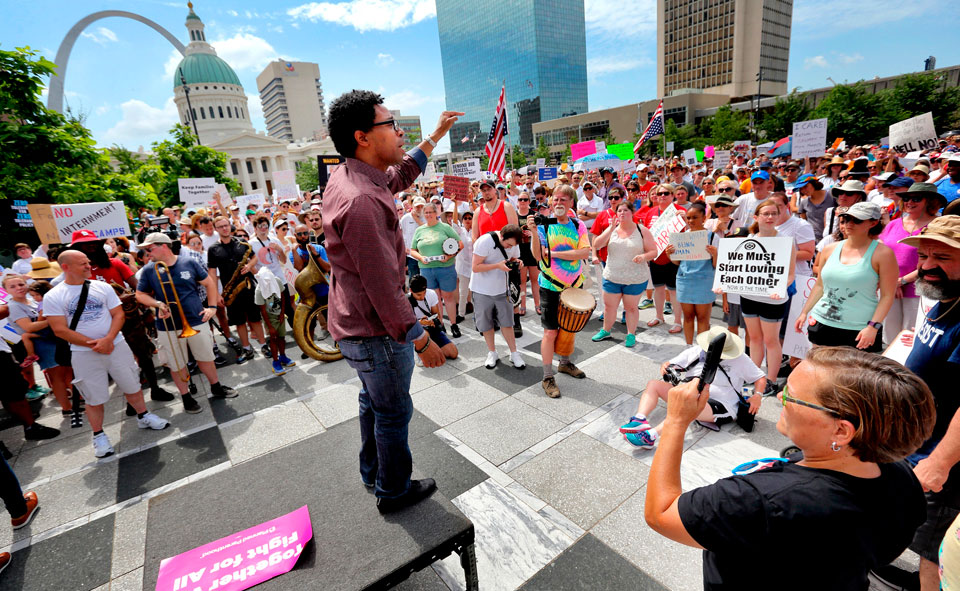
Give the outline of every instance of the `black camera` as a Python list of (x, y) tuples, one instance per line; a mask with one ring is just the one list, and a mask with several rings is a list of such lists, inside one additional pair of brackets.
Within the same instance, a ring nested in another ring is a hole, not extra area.
[(691, 381), (695, 378), (683, 376), (684, 368), (679, 365), (669, 364), (662, 376), (662, 380), (674, 386)]
[(556, 219), (539, 213), (534, 215), (534, 220), (536, 225), (541, 226), (547, 226), (558, 223)]
[(507, 260), (505, 262), (508, 268), (512, 270), (516, 271), (520, 269), (520, 261), (514, 260)]
[[(147, 216), (136, 237), (138, 243), (142, 243), (150, 233), (161, 232), (172, 240), (171, 249), (174, 254), (179, 255), (181, 244), (178, 231), (170, 226), (170, 219), (166, 216)], [(166, 225), (166, 228), (161, 227)]]

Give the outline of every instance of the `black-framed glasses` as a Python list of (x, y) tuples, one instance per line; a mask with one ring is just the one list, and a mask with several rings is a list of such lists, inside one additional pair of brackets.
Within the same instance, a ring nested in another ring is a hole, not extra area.
[(658, 196), (669, 196), (673, 195), (672, 193), (664, 191), (663, 191), (655, 193)]
[(640, 189), (636, 188), (628, 188), (627, 191), (631, 193), (638, 193)]
[(907, 202), (923, 202), (925, 199), (925, 197), (920, 195), (910, 195), (906, 194), (901, 196), (901, 200), (906, 203)]
[(595, 190), (595, 188), (591, 186), (587, 186), (589, 187), (583, 187), (584, 191), (591, 191)]
[(518, 198), (517, 201), (520, 202), (528, 202), (531, 200), (528, 198)]
[(309, 236), (310, 234), (310, 232), (308, 231), (306, 232), (296, 232), (296, 236)]
[(608, 197), (610, 201), (614, 200), (618, 200), (623, 199), (623, 196), (619, 194), (613, 194)]
[(387, 120), (379, 122), (373, 123), (371, 127), (375, 127), (379, 126), (390, 125), (392, 126), (395, 132), (400, 130), (400, 125), (398, 120), (392, 118)]
[(732, 187), (726, 187), (724, 188), (718, 188), (718, 191), (723, 192), (733, 192), (736, 190)]

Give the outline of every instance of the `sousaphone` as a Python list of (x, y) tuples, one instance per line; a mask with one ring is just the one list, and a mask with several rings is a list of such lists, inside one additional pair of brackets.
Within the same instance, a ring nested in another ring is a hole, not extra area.
[(327, 305), (320, 305), (312, 288), (316, 285), (322, 283), (329, 284), (327, 278), (315, 261), (311, 253), (307, 257), (308, 263), (298, 275), (295, 281), (294, 286), (299, 296), (299, 301), (295, 310), (293, 324), (293, 336), (300, 349), (311, 358), (322, 361), (329, 362), (341, 359), (342, 355), (336, 342), (333, 346), (315, 342), (313, 330), (317, 325), (325, 330), (327, 325), (325, 316)]

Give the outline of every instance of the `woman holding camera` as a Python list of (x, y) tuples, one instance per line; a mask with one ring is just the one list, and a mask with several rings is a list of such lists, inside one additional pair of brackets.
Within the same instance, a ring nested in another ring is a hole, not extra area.
[[(650, 527), (671, 540), (703, 550), (703, 589), (826, 589), (867, 590), (870, 569), (890, 563), (907, 547), (927, 513), (923, 488), (903, 459), (919, 447), (932, 431), (936, 412), (932, 393), (920, 378), (895, 361), (848, 347), (813, 348), (789, 376), (787, 386), (780, 395), (783, 406), (776, 428), (802, 451), (787, 459), (771, 458), (750, 462), (734, 468), (735, 475), (684, 493), (681, 487), (681, 460), (687, 426), (701, 413), (723, 376), (718, 372), (713, 385), (699, 394), (696, 380), (669, 390), (667, 414), (647, 482), (645, 516)], [(749, 560), (751, 556), (767, 554), (771, 548), (817, 549), (813, 563), (806, 559), (804, 568), (791, 568), (782, 560)]]
[[(409, 256), (417, 260), (419, 264), (420, 273), (427, 281), (427, 287), (440, 292), (444, 309), (451, 324), (451, 335), (457, 339), (461, 336), (456, 317), (456, 310), (459, 297), (457, 290), (457, 272), (455, 268), (456, 256), (463, 247), (463, 243), (456, 231), (448, 225), (440, 221), (438, 207), (434, 202), (425, 204), (423, 211), (425, 223), (417, 228), (413, 236)], [(455, 240), (458, 247), (456, 253), (449, 254), (444, 251), (443, 244), (448, 239)]]
[(592, 337), (592, 341), (601, 341), (611, 337), (611, 331), (621, 299), (624, 307), (627, 330), (624, 346), (629, 348), (636, 345), (636, 332), (639, 316), (638, 304), (650, 278), (648, 263), (657, 257), (656, 245), (650, 231), (633, 221), (634, 206), (623, 198), (618, 191), (611, 198), (616, 205), (616, 215), (607, 227), (594, 241), (593, 249), (607, 248), (607, 257), (603, 272), (602, 290), (605, 310), (611, 312), (603, 316), (603, 328)]

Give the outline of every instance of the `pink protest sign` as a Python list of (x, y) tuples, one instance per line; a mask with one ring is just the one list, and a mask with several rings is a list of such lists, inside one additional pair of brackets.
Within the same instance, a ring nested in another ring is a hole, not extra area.
[(715, 149), (714, 146), (705, 146), (704, 151), (704, 157), (707, 158), (714, 158), (715, 153)]
[(583, 157), (597, 153), (596, 142), (597, 141), (591, 140), (590, 141), (582, 142), (571, 145), (571, 157), (574, 162)]
[(161, 563), (155, 591), (241, 591), (289, 571), (294, 567), (305, 545), (312, 537), (312, 528), (308, 509), (306, 505), (293, 512), (173, 557), (164, 559)]

